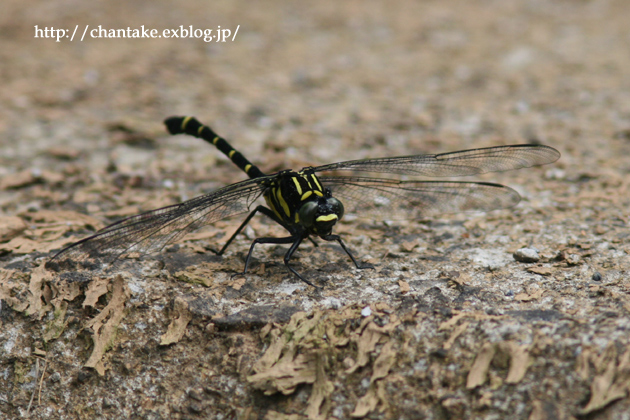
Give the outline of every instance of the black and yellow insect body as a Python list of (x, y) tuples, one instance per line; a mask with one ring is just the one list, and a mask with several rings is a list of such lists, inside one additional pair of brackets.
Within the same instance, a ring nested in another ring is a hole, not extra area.
[[(245, 262), (246, 273), (255, 244), (263, 243), (292, 243), (284, 258), (285, 266), (306, 284), (313, 285), (290, 266), (289, 262), (293, 254), (303, 240), (311, 235), (316, 236), (328, 241), (337, 241), (347, 253), (357, 268), (373, 268), (368, 264), (359, 264), (338, 235), (331, 234), (333, 228), (343, 215), (344, 209), (342, 203), (332, 196), (330, 189), (323, 188), (312, 167), (307, 167), (298, 172), (287, 170), (279, 172), (260, 185), (266, 186), (262, 194), (268, 207), (258, 206), (254, 209), (224, 246), (217, 254), (222, 254), (236, 236), (257, 212), (264, 214), (285, 228), (292, 235), (284, 238), (258, 238), (253, 242)], [(210, 128), (199, 123), (194, 117), (171, 117), (165, 121), (170, 134), (186, 133), (203, 139), (212, 143), (253, 179), (265, 177), (264, 173), (241, 154), (230, 146), (228, 142), (214, 133)]]
[[(334, 226), (343, 216), (345, 210), (361, 216), (385, 220), (422, 218), (440, 213), (464, 211), (487, 211), (516, 205), (520, 200), (518, 193), (509, 187), (494, 183), (472, 182), (404, 180), (348, 175), (326, 174), (331, 172), (370, 173), (438, 177), (462, 176), (524, 168), (553, 162), (561, 156), (558, 151), (548, 146), (527, 144), (484, 148), (432, 155), (416, 155), (399, 157), (355, 160), (305, 168), (299, 171), (285, 170), (272, 174), (265, 174), (210, 128), (201, 124), (194, 117), (172, 117), (164, 121), (170, 134), (189, 134), (213, 144), (251, 178), (222, 188), (211, 193), (174, 205), (151, 211), (122, 220), (60, 251), (53, 259), (64, 260), (75, 264), (89, 258), (101, 258), (112, 261), (129, 252), (149, 253), (158, 251), (199, 227), (236, 214), (250, 212), (245, 219), (217, 254), (221, 255), (255, 215), (260, 212), (288, 230), (289, 236), (280, 238), (268, 237), (254, 239), (248, 252), (243, 273), (246, 273), (256, 244), (291, 244), (284, 257), (284, 263), (292, 273), (307, 284), (313, 285), (290, 265), (291, 257), (303, 240), (315, 237), (339, 243), (357, 268), (371, 268), (370, 264), (359, 264), (340, 237), (333, 233)], [(253, 204), (262, 197), (268, 206)]]

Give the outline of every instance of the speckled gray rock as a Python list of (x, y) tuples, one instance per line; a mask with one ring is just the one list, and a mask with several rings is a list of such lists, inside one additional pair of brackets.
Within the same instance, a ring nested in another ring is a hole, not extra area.
[(537, 250), (533, 248), (521, 248), (514, 252), (513, 256), (516, 261), (528, 263), (537, 262), (540, 258)]

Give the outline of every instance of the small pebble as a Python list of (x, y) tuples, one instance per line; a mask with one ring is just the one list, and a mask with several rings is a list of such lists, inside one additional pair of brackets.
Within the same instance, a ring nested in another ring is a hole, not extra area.
[(108, 398), (103, 398), (102, 403), (102, 407), (103, 409), (107, 409), (115, 407), (115, 403), (112, 399)]
[(580, 264), (581, 259), (580, 255), (574, 254), (569, 254), (566, 258), (567, 263), (570, 265), (576, 265)]
[(362, 309), (361, 314), (364, 317), (369, 317), (372, 313), (371, 308), (368, 306), (367, 306)]
[(513, 256), (516, 261), (528, 263), (537, 262), (540, 258), (537, 250), (533, 248), (521, 248), (514, 252)]
[(600, 281), (602, 280), (602, 276), (599, 272), (595, 272), (592, 276), (592, 280), (595, 281)]

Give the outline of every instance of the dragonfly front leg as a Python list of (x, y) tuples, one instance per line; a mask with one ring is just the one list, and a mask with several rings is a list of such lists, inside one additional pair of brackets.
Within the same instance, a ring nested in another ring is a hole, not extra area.
[(367, 263), (359, 264), (358, 262), (346, 246), (339, 235), (332, 234), (330, 235), (326, 235), (321, 238), (327, 241), (337, 241), (350, 258), (355, 265), (357, 269), (374, 269), (374, 265)]

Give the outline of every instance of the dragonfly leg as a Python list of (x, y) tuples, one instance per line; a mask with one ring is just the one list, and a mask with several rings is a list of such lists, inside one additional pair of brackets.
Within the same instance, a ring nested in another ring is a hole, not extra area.
[(280, 221), (274, 213), (269, 209), (261, 205), (255, 208), (245, 219), (224, 245), (219, 251), (211, 250), (218, 255), (222, 255), (235, 238), (245, 227), (254, 216), (258, 212), (259, 212), (270, 218), (282, 226), (286, 229), (289, 230), (282, 221)]
[(358, 262), (346, 246), (339, 235), (333, 234), (327, 235), (321, 238), (327, 241), (337, 241), (350, 258), (355, 265), (357, 269), (374, 269), (374, 266), (372, 264), (366, 263), (359, 264)]
[(291, 243), (291, 246), (284, 257), (284, 262), (289, 271), (295, 275), (301, 280), (311, 286), (319, 288), (307, 280), (294, 269), (290, 266), (289, 262), (292, 256), (299, 246), (303, 239), (303, 236), (295, 235), (290, 237), (276, 238), (269, 237), (267, 238), (257, 238), (253, 241), (247, 256), (246, 258), (244, 270), (241, 274), (246, 274), (248, 269), (251, 257), (254, 249), (257, 244), (284, 244)]
[(303, 239), (303, 236), (296, 236), (295, 240), (285, 255), (284, 262), (287, 268), (295, 275), (301, 280), (307, 284), (317, 289), (321, 289), (320, 288), (304, 278), (304, 277), (297, 272), (294, 268), (290, 266), (289, 262), (293, 254), (297, 249)]

